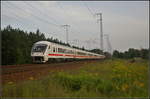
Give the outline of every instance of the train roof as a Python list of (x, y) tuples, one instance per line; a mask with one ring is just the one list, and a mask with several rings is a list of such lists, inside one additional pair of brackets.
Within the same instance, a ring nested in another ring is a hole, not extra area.
[(39, 41), (34, 44), (50, 44), (52, 42), (46, 41)]
[(102, 55), (100, 54), (99, 54), (87, 51), (75, 48), (74, 48), (67, 46), (56, 43), (55, 43), (48, 41), (39, 41), (34, 44), (48, 44), (46, 45), (53, 44), (58, 45), (63, 47), (75, 49), (78, 51), (85, 52), (91, 54), (98, 55)]

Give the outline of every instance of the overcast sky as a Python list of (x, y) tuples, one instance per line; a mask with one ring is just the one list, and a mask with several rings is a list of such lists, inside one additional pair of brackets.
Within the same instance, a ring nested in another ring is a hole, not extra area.
[[(99, 40), (100, 38), (99, 25), (97, 21), (98, 17), (94, 13), (102, 13), (103, 20), (103, 33), (109, 35), (109, 38), (112, 48), (117, 50), (122, 51), (128, 50), (128, 48), (149, 48), (149, 2), (147, 1), (105, 1), (107, 2), (101, 1), (2, 1), (1, 5), (1, 27), (3, 28), (10, 25), (15, 28), (19, 28), (27, 31), (31, 31), (35, 32), (38, 28), (43, 33), (45, 33), (46, 37), (53, 37), (66, 42), (66, 36), (65, 29), (61, 25), (67, 24), (70, 25), (69, 30), (69, 40), (70, 44), (81, 46), (90, 49), (96, 48), (100, 48)], [(106, 37), (104, 37), (104, 49), (107, 50), (107, 44)]]

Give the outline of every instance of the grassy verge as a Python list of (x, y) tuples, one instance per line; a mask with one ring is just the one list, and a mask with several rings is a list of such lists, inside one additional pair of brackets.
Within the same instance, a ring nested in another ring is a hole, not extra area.
[(130, 62), (130, 60), (126, 60), (115, 59), (111, 60), (107, 60), (93, 63), (85, 63), (83, 67), (78, 70), (74, 70), (58, 72), (54, 72), (49, 75), (46, 77), (38, 80), (34, 80), (34, 78), (30, 78), (30, 80), (23, 83), (16, 84), (12, 82), (7, 83), (3, 87), (3, 94), (2, 92), (3, 97), (148, 97), (148, 61), (144, 60), (137, 61), (133, 62)]

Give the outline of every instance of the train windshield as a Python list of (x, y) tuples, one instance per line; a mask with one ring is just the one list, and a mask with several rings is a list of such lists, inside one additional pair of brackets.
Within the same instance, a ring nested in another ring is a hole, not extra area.
[(47, 47), (47, 45), (43, 44), (38, 44), (36, 45), (35, 45), (32, 51), (33, 52), (45, 52), (45, 51)]

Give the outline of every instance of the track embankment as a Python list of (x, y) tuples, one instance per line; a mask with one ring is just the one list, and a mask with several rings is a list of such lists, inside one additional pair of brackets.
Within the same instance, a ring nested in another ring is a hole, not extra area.
[(90, 60), (86, 61), (77, 61), (71, 62), (59, 63), (43, 64), (28, 64), (14, 65), (0, 66), (2, 67), (1, 70), (2, 72), (1, 73), (2, 83), (17, 82), (23, 81), (31, 79), (39, 79), (41, 77), (45, 76), (51, 72), (57, 72), (67, 70), (78, 69), (83, 66), (85, 66), (85, 64), (88, 64), (92, 62), (98, 62), (101, 60)]

